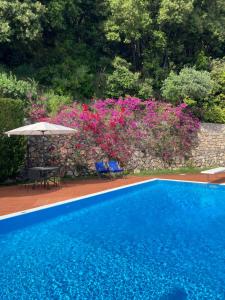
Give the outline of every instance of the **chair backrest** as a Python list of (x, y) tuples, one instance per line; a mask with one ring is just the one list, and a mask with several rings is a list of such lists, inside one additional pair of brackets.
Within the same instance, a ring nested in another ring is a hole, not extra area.
[(113, 160), (112, 160), (108, 162), (109, 168), (111, 171), (120, 170), (120, 167), (117, 161)]
[(103, 161), (99, 161), (101, 162), (97, 162), (96, 161), (95, 166), (97, 172), (107, 171), (108, 169), (108, 168)]

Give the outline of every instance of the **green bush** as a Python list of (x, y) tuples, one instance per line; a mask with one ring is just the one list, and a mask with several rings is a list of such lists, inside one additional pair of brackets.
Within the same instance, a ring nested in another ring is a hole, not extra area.
[(225, 122), (225, 108), (223, 108), (217, 105), (213, 105), (213, 106), (205, 108), (205, 109), (204, 113), (203, 118), (205, 122), (219, 123), (224, 124)]
[(130, 71), (131, 64), (126, 61), (126, 60), (119, 57), (116, 57), (113, 62), (112, 64), (114, 69), (113, 73), (108, 76), (106, 84), (106, 90), (107, 96), (112, 97), (118, 98), (121, 96), (129, 95), (133, 96), (137, 94), (138, 88), (138, 83), (140, 75), (139, 73)]
[(4, 73), (6, 72), (1, 72), (0, 75), (0, 95), (3, 97), (8, 97), (14, 99), (19, 99), (26, 100), (30, 96), (36, 97), (37, 95), (37, 83), (31, 80), (31, 81), (18, 80), (15, 75)]
[(43, 97), (46, 98), (47, 111), (48, 111), (50, 115), (54, 116), (60, 109), (62, 107), (66, 105), (70, 105), (72, 102), (72, 101), (71, 97), (65, 96), (61, 96), (56, 94), (52, 91), (49, 92), (44, 94)]
[(25, 150), (25, 141), (23, 137), (7, 137), (4, 132), (15, 128), (23, 125), (24, 116), (23, 107), (23, 103), (21, 100), (3, 99), (0, 98), (0, 182), (1, 182), (12, 176), (14, 176), (18, 171), (24, 160)]
[(213, 60), (211, 66), (211, 76), (215, 83), (214, 86), (212, 93), (212, 95), (213, 101), (222, 106), (225, 107), (225, 58), (221, 59)]
[(186, 98), (192, 99), (198, 102), (198, 104), (208, 97), (213, 88), (214, 84), (213, 80), (212, 80), (209, 72), (205, 71), (198, 71), (193, 68), (185, 68), (180, 71), (179, 75), (173, 72), (170, 73), (170, 74), (164, 82), (161, 91), (162, 91), (162, 95), (165, 99), (169, 100), (175, 104), (181, 102)]
[(141, 74), (137, 72), (133, 72), (129, 69), (131, 69), (131, 64), (126, 61), (126, 60), (116, 56), (112, 64), (114, 69), (113, 73), (109, 75), (106, 81), (106, 96), (109, 97), (117, 98), (128, 95), (133, 96), (138, 96), (144, 99), (147, 99), (151, 97), (153, 93), (152, 84), (152, 80), (149, 78), (147, 78), (143, 81), (141, 78)]
[(143, 82), (139, 84), (138, 98), (139, 97), (143, 99), (147, 99), (151, 97), (152, 95), (153, 97), (153, 90), (152, 86), (153, 80), (149, 78), (146, 78)]

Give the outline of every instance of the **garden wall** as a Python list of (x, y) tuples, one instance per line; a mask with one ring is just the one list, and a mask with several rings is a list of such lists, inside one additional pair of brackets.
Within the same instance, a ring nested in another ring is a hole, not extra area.
[[(185, 160), (176, 159), (176, 160), (171, 167), (176, 168), (185, 166), (202, 167), (221, 166), (225, 166), (225, 125), (221, 124), (202, 123), (192, 150), (187, 159)], [(136, 151), (130, 161), (130, 167), (136, 169), (154, 169), (167, 168), (170, 166), (161, 160), (154, 157), (149, 153), (143, 154)]]
[[(225, 125), (218, 124), (202, 123), (192, 150), (187, 159), (183, 160), (177, 159), (170, 167), (174, 168), (185, 166), (205, 167), (212, 166), (225, 166)], [(88, 169), (93, 170), (95, 160), (91, 157), (83, 159), (82, 153), (78, 156), (73, 144), (68, 144), (66, 150), (69, 154), (66, 161), (61, 159), (59, 151), (57, 151), (64, 143), (65, 137), (46, 137), (45, 146), (45, 153), (47, 164), (66, 165), (66, 168), (69, 175), (77, 175), (77, 164), (79, 170), (79, 165), (86, 165)], [(147, 169), (160, 169), (169, 167), (167, 164), (160, 159), (151, 155), (146, 148), (145, 152), (138, 151), (134, 151), (126, 167), (135, 171)], [(35, 165), (40, 164), (40, 149), (44, 146), (39, 141), (38, 146), (36, 143), (30, 147), (30, 157), (31, 165)], [(104, 159), (104, 155), (99, 149), (99, 159)], [(34, 141), (38, 141), (37, 137)], [(55, 149), (55, 151), (51, 151), (51, 149)]]
[(191, 159), (194, 165), (201, 167), (210, 166), (225, 166), (225, 125), (221, 124), (202, 123), (198, 136), (198, 143), (196, 147), (192, 151), (192, 157)]

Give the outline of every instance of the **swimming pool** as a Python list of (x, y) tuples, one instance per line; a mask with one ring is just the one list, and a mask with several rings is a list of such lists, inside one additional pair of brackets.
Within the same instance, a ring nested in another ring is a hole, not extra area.
[(77, 201), (34, 212), (0, 221), (0, 299), (114, 299), (134, 299), (175, 300), (190, 299), (197, 300), (225, 299), (225, 186), (161, 180), (156, 180), (100, 194)]

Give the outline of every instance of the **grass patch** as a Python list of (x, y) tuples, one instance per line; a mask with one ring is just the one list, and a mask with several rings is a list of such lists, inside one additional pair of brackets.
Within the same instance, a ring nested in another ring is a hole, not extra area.
[(67, 181), (85, 180), (100, 178), (96, 175), (98, 174), (89, 174), (87, 175), (83, 176), (85, 175), (72, 176), (68, 175), (64, 176), (61, 180), (66, 182)]
[(182, 174), (196, 174), (201, 172), (202, 171), (209, 169), (209, 167), (207, 168), (188, 167), (187, 167), (181, 167), (183, 168), (173, 169), (168, 169), (150, 170), (141, 170), (140, 173), (135, 173), (136, 176), (144, 176), (159, 175)]
[[(196, 174), (208, 169), (213, 168), (213, 167), (200, 168), (194, 167), (181, 167), (183, 168), (173, 169), (169, 169), (149, 170), (141, 170), (140, 173), (135, 173), (132, 171), (129, 172), (127, 171), (124, 172), (124, 176), (134, 175), (137, 176), (149, 176), (166, 175), (175, 174), (173, 175), (180, 174)], [(96, 173), (91, 175), (85, 176), (79, 176), (75, 177), (67, 176), (63, 178), (63, 181), (71, 181), (82, 180), (97, 179), (99, 178)], [(115, 178), (117, 178), (116, 175)]]

